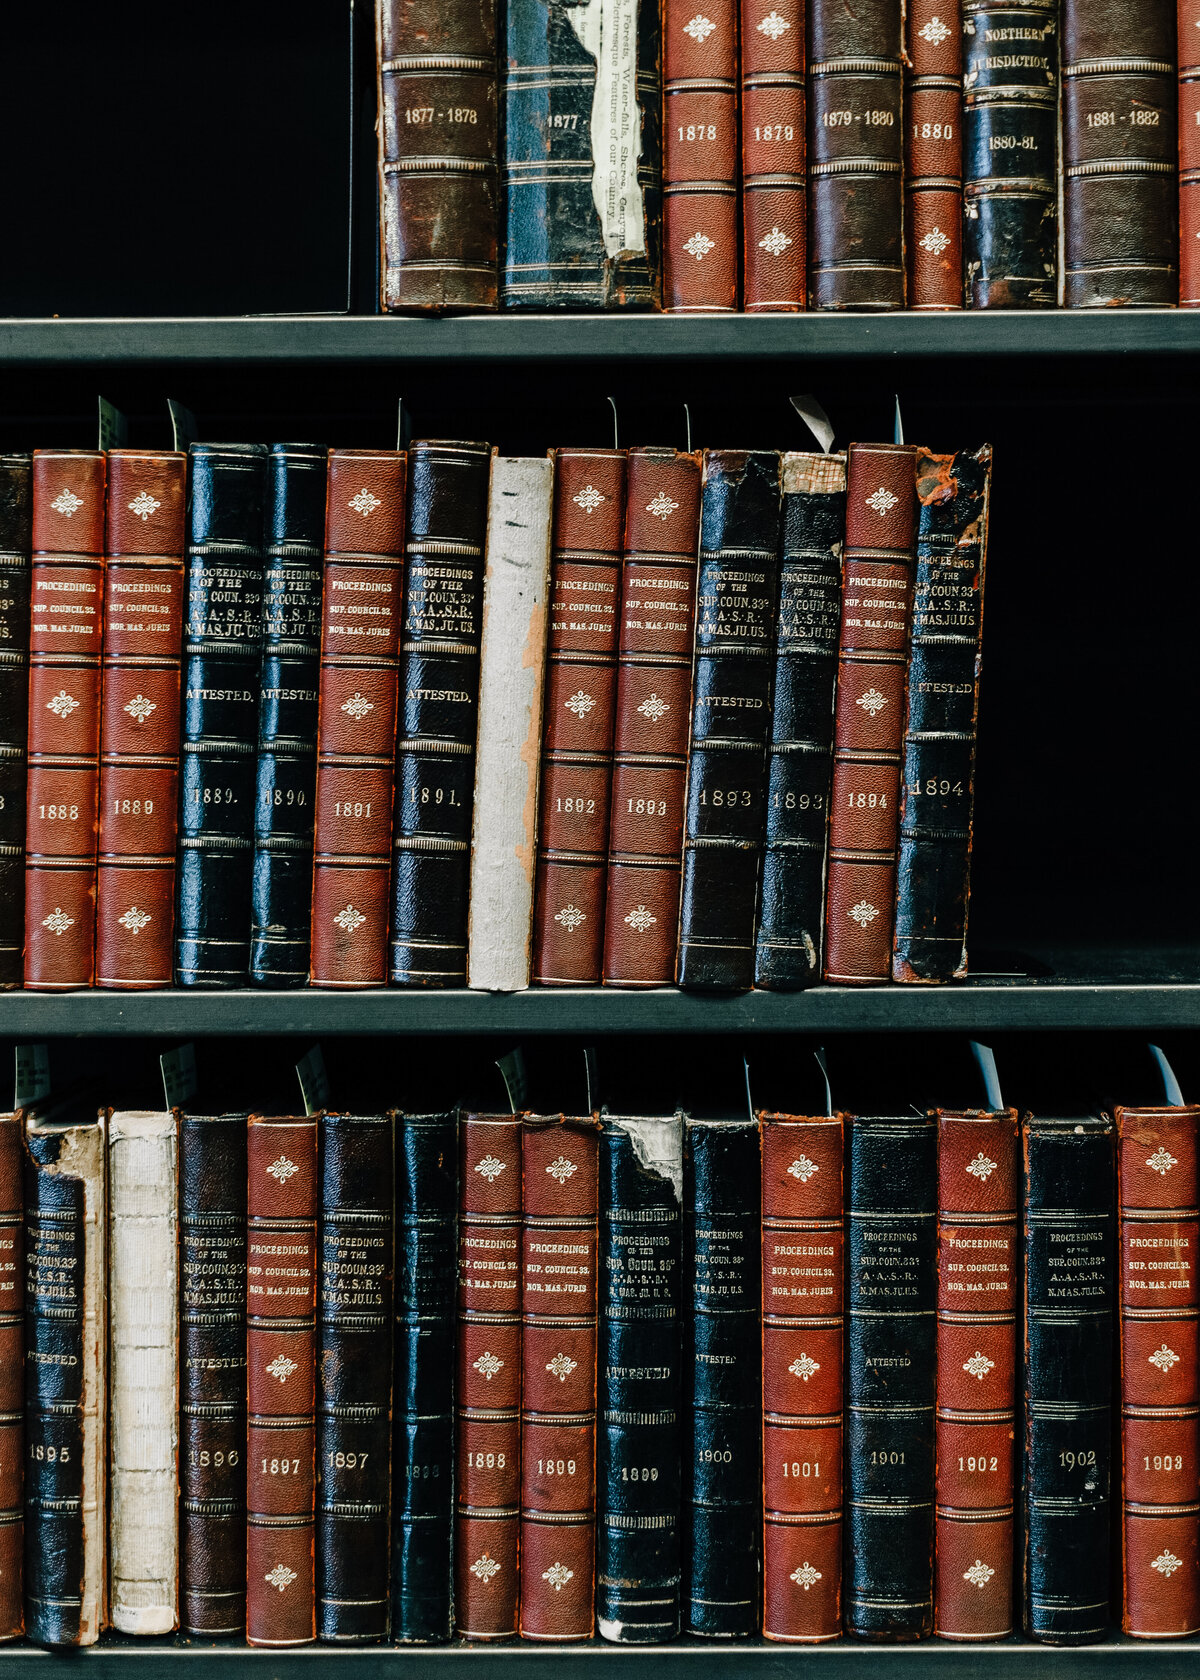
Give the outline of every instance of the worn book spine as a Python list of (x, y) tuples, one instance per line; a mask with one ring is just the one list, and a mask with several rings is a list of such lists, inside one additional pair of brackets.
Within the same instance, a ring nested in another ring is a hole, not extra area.
[(24, 1548), (25, 1633), (34, 1643), (51, 1647), (93, 1645), (107, 1622), (106, 1374), (108, 1338), (106, 1302), (105, 1119), (81, 1124), (60, 1123), (34, 1115), (27, 1120), (24, 1182), (26, 1293)]
[(847, 1199), (848, 1216), (845, 1503), (847, 1516), (845, 1626), (847, 1633), (875, 1639), (915, 1639), (931, 1633), (933, 1621), (934, 1477), (936, 1370), (937, 1229), (937, 1128), (934, 1119), (891, 1118), (851, 1121)]
[(381, 303), (383, 310), (476, 311), (496, 308), (499, 211), (497, 156), (497, 59), (496, 14), (492, 0), (376, 0), (380, 267)]
[(70, 990), (93, 984), (94, 953), (106, 463), (103, 451), (37, 450), (33, 457), (28, 763), (26, 814), (24, 985), (33, 990)]
[(673, 1639), (680, 1631), (681, 1570), (681, 1404), (682, 1115), (645, 1119), (605, 1115), (600, 1143), (598, 1339), (597, 1343), (596, 1620), (600, 1637), (617, 1643), (657, 1643)]
[(0, 990), (21, 986), (23, 969), (30, 622), (32, 515), (32, 458), (29, 454), (0, 454)]
[(1200, 0), (1177, 0), (1177, 111), (1178, 127), (1179, 305), (1192, 307), (1200, 306)]
[(807, 303), (807, 206), (805, 86), (806, 52), (806, 0), (779, 0), (767, 10), (755, 0), (740, 0), (740, 79), (742, 255), (743, 306), (746, 312), (803, 311)]
[(962, 92), (962, 29), (960, 0), (913, 0), (905, 14), (905, 46), (908, 69), (904, 117), (905, 123), (907, 306), (918, 311), (942, 311), (963, 308), (962, 237), (963, 189)]
[(1200, 1453), (1200, 1390), (1198, 1386), (1196, 1254), (1200, 1231), (1197, 1190), (1197, 1129), (1200, 1107), (1116, 1108), (1120, 1235), (1120, 1345), (1121, 1367), (1123, 1632), (1146, 1640), (1177, 1638), (1200, 1631), (1200, 1504), (1197, 1475)]
[[(17, 1638), (24, 1632), (23, 1575), (24, 1520), (25, 1284), (22, 1112), (0, 1116), (0, 1641)], [(5, 467), (0, 457), (0, 487)]]
[(178, 1320), (179, 1252), (176, 1118), (172, 1112), (108, 1111), (108, 1227), (110, 1518), (109, 1566), (112, 1625), (125, 1634), (158, 1635), (172, 1632), (178, 1624), (178, 1485), (179, 1429)]
[(825, 979), (841, 983), (870, 984), (888, 979), (891, 970), (901, 765), (912, 599), (916, 513), (914, 450), (906, 445), (851, 445), (848, 469), (846, 534), (834, 730), (834, 755), (826, 888)]
[(821, 1643), (841, 1635), (843, 1504), (843, 1260), (844, 1210), (843, 1165), (844, 1120), (841, 1115), (811, 1118), (762, 1114), (762, 1154), (763, 1612), (763, 1635), (771, 1641)]
[(318, 1134), (320, 1185), (317, 1429), (316, 1597), (318, 1636), (328, 1643), (359, 1643), (384, 1639), (389, 1629), (390, 1466), (394, 1180), (393, 1116), (321, 1115)]
[(767, 765), (778, 596), (781, 491), (778, 453), (708, 450), (704, 456), (699, 567), (677, 975), (680, 985), (701, 990), (736, 990), (749, 988), (754, 974), (756, 913), (766, 821)]
[(951, 1640), (995, 1640), (1012, 1633), (1018, 1264), (1019, 1260), (1018, 1118), (1015, 1109), (995, 1113), (938, 1111), (938, 1274), (934, 1633)]
[(436, 1115), (405, 1115), (397, 1119), (396, 1259), (392, 1463), (393, 1510), (391, 1635), (395, 1642), (443, 1642), (452, 1634), (452, 1544), (454, 1521), (454, 1375), (455, 1371), (458, 1167), (458, 1113), (453, 1110)]
[(688, 0), (665, 0), (663, 7), (663, 307), (668, 312), (733, 312), (738, 308), (739, 252), (738, 227), (739, 146), (738, 131), (738, 0), (711, 0), (700, 14)]
[(210, 1116), (182, 1113), (178, 1133), (180, 1254), (180, 1593), (182, 1626), (187, 1633), (205, 1637), (241, 1636), (246, 1620), (246, 1266), (247, 1114)]
[(310, 980), (314, 985), (335, 988), (381, 987), (385, 982), (391, 852), (391, 835), (407, 458), (402, 452), (334, 449), (328, 459), (315, 803)]
[(1025, 1631), (1048, 1643), (1077, 1644), (1101, 1638), (1109, 1626), (1111, 1417), (1115, 1268), (1114, 1150), (1112, 1122), (1105, 1118), (1053, 1119), (1027, 1118), (1022, 1127), (1025, 1191), (1025, 1290), (1024, 1593)]
[(176, 975), (178, 985), (224, 989), (244, 984), (248, 976), (263, 578), (263, 495), (266, 448), (261, 444), (192, 445), (189, 452), (190, 484), (187, 541), (187, 594), (184, 660)]
[(526, 1116), (522, 1138), (524, 1193), (521, 1293), (522, 1314), (521, 1517), (519, 1549), (521, 1565), (520, 1633), (523, 1638), (559, 1641), (588, 1640), (594, 1632), (598, 1125), (592, 1118)]
[(465, 984), (467, 901), (477, 728), (490, 447), (484, 443), (423, 442), (411, 448), (401, 647), (399, 719), (396, 755), (390, 975), (392, 985), (445, 987)]
[(496, 457), (491, 473), (481, 656), (479, 723), (476, 757), (468, 915), (468, 987), (511, 992), (528, 987), (531, 967), (532, 921), (550, 566), (553, 467), (550, 460)]
[(246, 1601), (248, 1644), (275, 1648), (305, 1644), (316, 1638), (314, 1567), (315, 1515), (315, 1311), (318, 1199), (317, 1118), (270, 1118), (251, 1114), (247, 1134), (247, 1356)]

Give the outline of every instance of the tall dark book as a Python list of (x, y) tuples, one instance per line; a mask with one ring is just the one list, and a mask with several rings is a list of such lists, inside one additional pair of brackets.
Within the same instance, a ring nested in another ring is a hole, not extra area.
[(32, 457), (27, 454), (0, 454), (0, 990), (21, 986), (24, 933), (24, 885), (32, 516)]
[[(24, 1630), (23, 1581), (24, 1510), (23, 1503), (24, 1450), (24, 1353), (25, 1347), (24, 1186), (23, 1112), (0, 1115), (0, 1642), (18, 1637)], [(0, 484), (4, 471), (0, 458)]]

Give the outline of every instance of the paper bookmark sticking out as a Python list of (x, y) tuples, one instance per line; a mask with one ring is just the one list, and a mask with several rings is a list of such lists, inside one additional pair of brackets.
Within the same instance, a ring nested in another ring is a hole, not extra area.
[(174, 451), (185, 453), (190, 445), (198, 440), (198, 424), (194, 413), (183, 404), (172, 398), (167, 398), (167, 404), (172, 430)]
[(812, 432), (823, 453), (827, 454), (832, 450), (834, 442), (834, 429), (825, 409), (812, 394), (792, 395), (789, 400), (796, 412)]
[(128, 435), (128, 423), (125, 415), (102, 396), (98, 396), (98, 447), (101, 451), (124, 446)]
[(1158, 1045), (1150, 1044), (1148, 1048), (1157, 1066), (1162, 1082), (1165, 1102), (1171, 1106), (1186, 1106), (1182, 1091), (1174, 1072), (1163, 1050)]
[(970, 1040), (970, 1047), (980, 1073), (984, 1085), (987, 1104), (990, 1111), (995, 1112), (1002, 1111), (1005, 1107), (1002, 1096), (995, 1057), (991, 1048), (975, 1040)]
[(329, 1081), (320, 1044), (313, 1046), (295, 1065), (307, 1116), (327, 1107), (329, 1096)]
[(834, 1113), (831, 1085), (828, 1070), (826, 1053), (823, 1045), (817, 1047), (813, 1053), (824, 1080), (826, 1099), (826, 1114), (831, 1117)]
[(524, 1110), (527, 1105), (527, 1074), (522, 1049), (518, 1046), (496, 1061), (496, 1065), (502, 1076), (509, 1101), (511, 1112), (515, 1114)]
[(195, 1097), (197, 1086), (197, 1074), (194, 1043), (188, 1042), (175, 1049), (164, 1053), (159, 1058), (164, 1090), (165, 1104), (168, 1109), (185, 1106)]
[(50, 1080), (48, 1046), (44, 1043), (20, 1044), (15, 1047), (15, 1072), (14, 1109), (20, 1109), (48, 1097), (50, 1090)]

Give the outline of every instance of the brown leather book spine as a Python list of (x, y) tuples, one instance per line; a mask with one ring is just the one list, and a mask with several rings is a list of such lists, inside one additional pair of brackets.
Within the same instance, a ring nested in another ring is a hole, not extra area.
[(598, 1234), (598, 1124), (592, 1118), (526, 1117), (523, 1135), (524, 1219), (522, 1257), (521, 1573), (520, 1632), (524, 1638), (561, 1641), (589, 1639), (594, 1632), (597, 1252)]
[(821, 1643), (840, 1636), (842, 1564), (844, 1122), (841, 1115), (812, 1119), (765, 1112), (761, 1117), (762, 1158), (763, 1446), (764, 1486), (763, 1635), (771, 1641)]
[(695, 616), (701, 457), (662, 449), (629, 450), (612, 781), (603, 977), (606, 985), (661, 986), (673, 982), (676, 951)]
[(24, 1416), (23, 1159), (22, 1138), (23, 1116), (18, 1112), (0, 1117), (0, 1641), (19, 1637), (24, 1629), (22, 1578), (24, 1530), (23, 1489)]
[(905, 109), (907, 307), (916, 310), (949, 310), (963, 308), (962, 235), (963, 196), (962, 127), (962, 21), (958, 0), (909, 0), (905, 21), (908, 70)]
[(847, 517), (834, 739), (835, 745), (826, 894), (826, 980), (870, 985), (889, 978), (894, 917), (900, 762), (904, 723), (916, 525), (915, 450), (907, 445), (851, 445), (848, 464)]
[(109, 452), (104, 593), (95, 974), (98, 988), (143, 989), (171, 986), (173, 973), (176, 856), (180, 739), (180, 671), (182, 650), (186, 492), (186, 454), (115, 449)]
[(1124, 1599), (1122, 1624), (1125, 1634), (1148, 1639), (1177, 1638), (1200, 1631), (1200, 1506), (1197, 1489), (1200, 1466), (1200, 1397), (1197, 1337), (1200, 1309), (1196, 1281), (1196, 1255), (1200, 1232), (1197, 1177), (1197, 1129), (1200, 1106), (1116, 1109), (1120, 1224), (1120, 1297)]
[(538, 857), (533, 926), (533, 981), (544, 984), (598, 984), (602, 965), (619, 616), (621, 604), (621, 561), (625, 508), (626, 460), (624, 451), (565, 449), (556, 452), (550, 613), (545, 684)]
[(745, 312), (804, 311), (807, 300), (807, 204), (805, 86), (805, 0), (740, 0), (743, 295)]
[(29, 770), (27, 791), (25, 945), (24, 984), (30, 989), (65, 990), (91, 986), (94, 973), (94, 953), (106, 467), (102, 450), (38, 450), (33, 456), (33, 533), (29, 689)]
[(1200, 0), (1178, 0), (1177, 10), (1179, 217), (1179, 305), (1191, 307), (1200, 306)]
[(663, 125), (664, 305), (665, 312), (730, 312), (738, 309), (738, 173), (737, 0), (709, 0), (698, 10), (692, 0), (663, 0)]
[(402, 598), (407, 458), (400, 451), (330, 450), (328, 470), (319, 703), (310, 979), (315, 986), (343, 988), (382, 986), (386, 981), (392, 812)]
[(246, 1638), (251, 1646), (286, 1647), (315, 1640), (315, 1294), (317, 1223), (317, 1117), (271, 1118), (251, 1114), (248, 1127), (247, 1228), (247, 1561)]
[(493, 1640), (515, 1636), (518, 1627), (521, 1454), (522, 1341), (521, 1309), (522, 1119), (518, 1116), (465, 1115), (460, 1128), (460, 1184), (456, 1457), (455, 1579), (454, 1608), (456, 1629), (463, 1637)]
[(1015, 1109), (994, 1113), (939, 1111), (939, 1156), (934, 1632), (945, 1639), (968, 1641), (1000, 1639), (1012, 1632), (1018, 1221), (1018, 1119)]

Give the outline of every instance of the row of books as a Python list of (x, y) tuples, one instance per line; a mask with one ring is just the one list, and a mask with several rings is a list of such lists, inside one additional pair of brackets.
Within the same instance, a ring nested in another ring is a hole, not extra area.
[(568, 448), (539, 459), (502, 458), (484, 443), (421, 442), (405, 453), (283, 444), (193, 445), (183, 452), (44, 450), (0, 461), (0, 980), (36, 989), (267, 986), (375, 986), (679, 985), (710, 990), (945, 979), (964, 973), (990, 448), (942, 455), (904, 445), (852, 445), (847, 454)]
[(690, 312), (1136, 306), (1200, 304), (1200, 59), (1197, 0), (1170, 0), (1059, 0), (874, 0), (850, 8), (831, 0), (629, 0), (613, 38), (545, 0), (508, 0), (498, 33), (493, 4), (448, 9), (431, 0), (377, 0), (382, 305), (385, 309), (634, 308)]
[[(0, 1374), (5, 1473), (0, 1530), (0, 1632), (53, 1645), (90, 1644), (108, 1623), (129, 1634), (246, 1635), (251, 1644), (511, 1638), (656, 1642), (689, 1633), (813, 1643), (838, 1637), (1002, 1639), (1017, 1626), (1050, 1643), (1093, 1641), (1110, 1627), (1110, 1543), (1121, 1549), (1123, 1630), (1159, 1640), (1200, 1632), (1200, 1501), (1197, 1494), (1197, 1106), (1164, 1106), (1060, 1120), (973, 1109), (874, 1119), (765, 1113), (740, 1119), (458, 1113), (276, 1117), (72, 1110), (65, 1105), (0, 1119)], [(1110, 1492), (1113, 1427), (1117, 1425), (1120, 1493)]]

